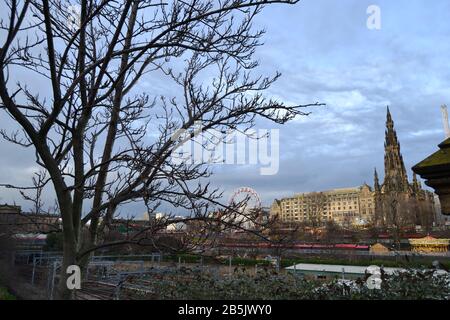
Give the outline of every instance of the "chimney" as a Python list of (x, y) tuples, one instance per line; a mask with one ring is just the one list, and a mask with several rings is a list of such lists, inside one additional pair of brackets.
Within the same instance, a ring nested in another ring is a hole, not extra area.
[(446, 139), (450, 138), (450, 128), (449, 123), (447, 106), (446, 105), (442, 105), (441, 108), (443, 120), (444, 129), (445, 137)]

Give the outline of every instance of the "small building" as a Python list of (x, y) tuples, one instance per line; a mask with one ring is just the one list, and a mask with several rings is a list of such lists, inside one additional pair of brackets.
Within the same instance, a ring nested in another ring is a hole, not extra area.
[(188, 228), (187, 227), (186, 223), (182, 221), (185, 217), (181, 216), (175, 216), (174, 219), (178, 219), (180, 221), (173, 223), (169, 224), (166, 228), (166, 230), (170, 232), (175, 232), (184, 231)]
[[(339, 265), (313, 264), (305, 264), (301, 263), (286, 268), (287, 271), (296, 273), (306, 278), (311, 278), (319, 280), (345, 279), (350, 280), (362, 278), (366, 275), (367, 266)], [(389, 275), (404, 270), (400, 268), (383, 268), (384, 272)]]
[(21, 207), (19, 206), (13, 205), (9, 205), (5, 203), (6, 204), (0, 205), (0, 214), (20, 214), (21, 212)]
[(389, 252), (389, 249), (385, 246), (380, 243), (373, 244), (375, 245), (370, 246), (370, 253), (379, 254), (384, 254)]
[(12, 237), (15, 239), (16, 248), (18, 249), (27, 250), (42, 250), (46, 243), (47, 235), (45, 234), (28, 233), (30, 234), (17, 234)]
[(408, 239), (411, 246), (411, 251), (415, 252), (424, 253), (432, 253), (447, 252), (449, 247), (450, 239), (439, 239), (429, 236), (425, 236), (427, 237), (416, 239)]

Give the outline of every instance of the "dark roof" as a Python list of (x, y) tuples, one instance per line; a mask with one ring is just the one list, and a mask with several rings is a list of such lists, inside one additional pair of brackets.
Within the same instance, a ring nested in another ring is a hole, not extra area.
[(432, 173), (444, 170), (449, 170), (450, 166), (450, 138), (448, 138), (439, 145), (440, 150), (439, 150), (417, 164), (412, 168), (415, 173), (422, 174)]

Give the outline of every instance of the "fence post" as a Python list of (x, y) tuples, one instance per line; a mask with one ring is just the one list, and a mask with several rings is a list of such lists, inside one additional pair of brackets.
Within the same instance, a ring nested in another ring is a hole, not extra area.
[(120, 300), (120, 292), (122, 284), (123, 279), (121, 278), (123, 278), (122, 274), (119, 274), (119, 282), (115, 289), (115, 298), (116, 300)]
[(47, 263), (46, 268), (47, 277), (46, 282), (47, 282), (46, 287), (47, 291), (46, 293), (48, 298), (50, 297), (51, 281), (51, 269), (49, 263)]
[(36, 261), (36, 257), (34, 257), (33, 260), (33, 265), (32, 274), (31, 285), (34, 286), (35, 275)]
[(85, 281), (88, 281), (89, 273), (89, 265), (90, 263), (88, 262), (85, 269)]
[(53, 296), (54, 286), (56, 271), (57, 262), (55, 260), (53, 263), (52, 276), (51, 285), (50, 296), (50, 300), (53, 300)]

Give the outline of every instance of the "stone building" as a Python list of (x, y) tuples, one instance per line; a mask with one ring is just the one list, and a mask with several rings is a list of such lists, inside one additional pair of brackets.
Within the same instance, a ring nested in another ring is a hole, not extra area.
[(440, 227), (449, 227), (450, 225), (450, 217), (447, 215), (443, 215), (439, 197), (439, 196), (435, 194), (434, 197), (434, 202), (435, 212), (434, 210), (435, 216), (435, 226)]
[(433, 210), (434, 196), (432, 192), (423, 190), (421, 185), (414, 173), (412, 183), (409, 182), (394, 124), (388, 107), (387, 114), (385, 137), (384, 180), (381, 185), (376, 168), (374, 174), (374, 184), (373, 188), (366, 184), (359, 187), (329, 190), (330, 191), (304, 193), (274, 201), (270, 212), (271, 216), (277, 216), (284, 222), (304, 222), (314, 225), (320, 225), (329, 220), (341, 225), (374, 225), (382, 227), (387, 227), (395, 224), (402, 227), (417, 225), (432, 224), (433, 220)]
[(13, 235), (16, 234), (39, 233), (47, 233), (53, 231), (57, 231), (61, 229), (61, 221), (59, 215), (43, 213), (39, 214), (24, 212), (22, 211), (20, 206), (4, 204), (0, 206), (0, 226), (4, 232), (7, 232)]
[(400, 228), (404, 228), (416, 225), (432, 226), (434, 218), (434, 194), (423, 189), (414, 172), (411, 184), (409, 181), (402, 156), (400, 145), (389, 108), (387, 108), (385, 139), (384, 174), (384, 182), (380, 185), (376, 169), (375, 168), (374, 187), (375, 209), (375, 224), (380, 227), (387, 227), (396, 226)]
[(270, 213), (273, 216), (277, 214), (282, 221), (291, 222), (301, 222), (310, 224), (314, 226), (318, 226), (323, 224), (327, 221), (333, 221), (341, 225), (364, 225), (369, 223), (373, 220), (375, 207), (374, 200), (374, 191), (366, 184), (361, 187), (336, 189), (320, 192), (302, 193), (289, 198), (284, 198), (280, 200), (275, 200), (272, 205)]

